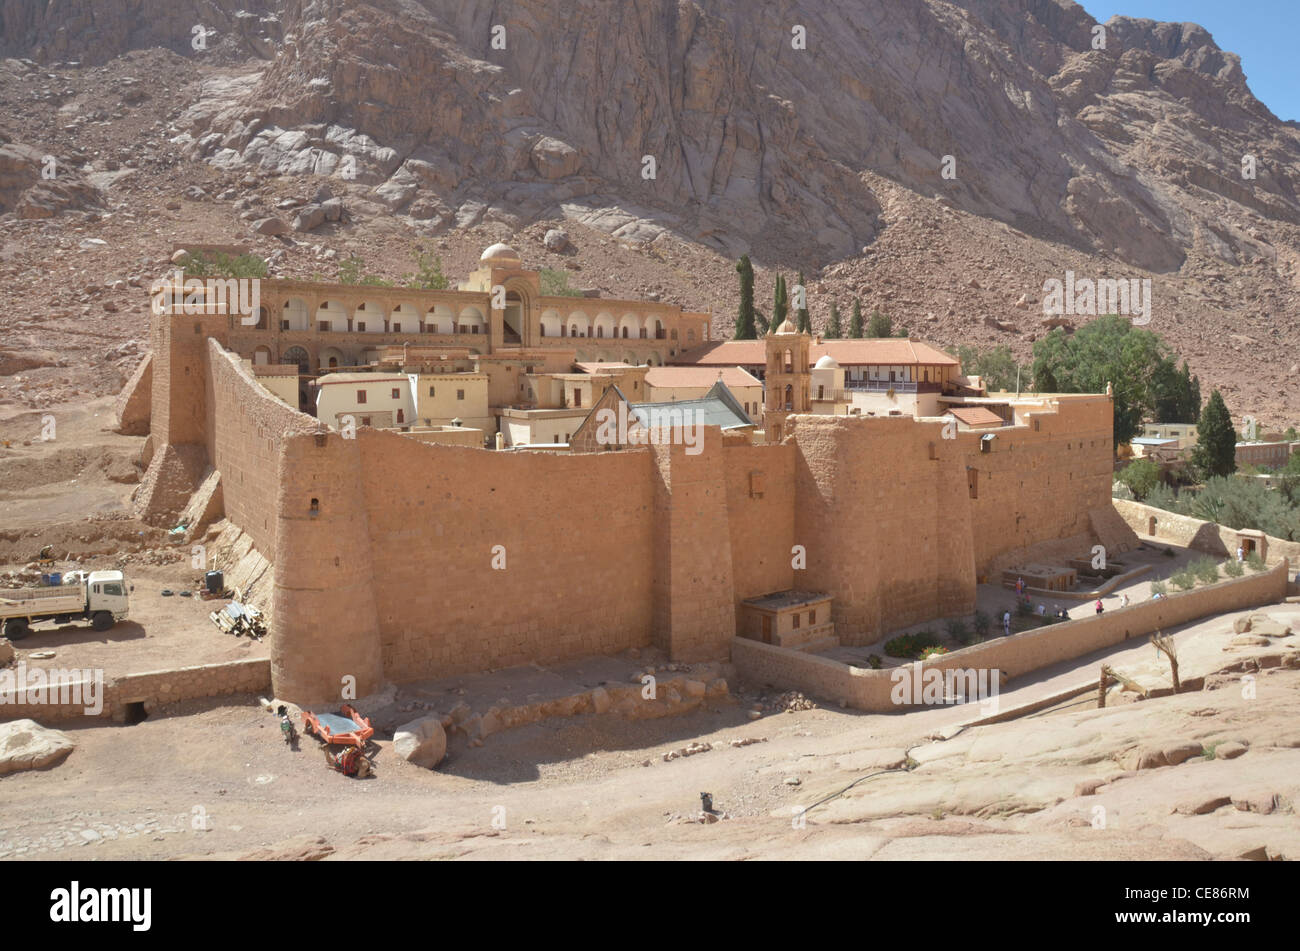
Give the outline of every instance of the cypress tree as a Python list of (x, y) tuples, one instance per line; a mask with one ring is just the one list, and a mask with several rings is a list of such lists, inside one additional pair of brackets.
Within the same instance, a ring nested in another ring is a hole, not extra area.
[(772, 326), (777, 329), (786, 318), (788, 313), (788, 301), (784, 277), (778, 274), (776, 280), (776, 284), (774, 296), (774, 309), (772, 319)]
[(849, 329), (849, 337), (857, 339), (862, 339), (864, 333), (862, 320), (860, 299), (855, 298), (853, 308)]
[(755, 320), (753, 293), (754, 287), (754, 277), (752, 265), (747, 255), (743, 255), (736, 266), (740, 282), (740, 304), (735, 328), (734, 339), (756, 339), (757, 335)]
[(800, 332), (811, 334), (812, 330), (810, 315), (807, 306), (807, 292), (803, 273), (799, 271), (798, 278), (798, 287), (802, 290), (803, 304), (797, 311), (797, 328)]
[(824, 335), (825, 339), (841, 339), (843, 335), (842, 325), (836, 302), (832, 300), (831, 304), (830, 315)]
[(868, 325), (866, 336), (872, 338), (884, 338), (892, 336), (892, 320), (888, 316), (883, 314), (878, 310), (874, 310)]
[(1235, 456), (1236, 434), (1230, 415), (1219, 391), (1215, 389), (1200, 415), (1198, 426), (1198, 442), (1192, 453), (1192, 463), (1199, 470), (1202, 480), (1215, 476), (1228, 476), (1236, 470)]
[(755, 317), (755, 323), (756, 331), (758, 336), (766, 336), (772, 329), (768, 320), (762, 311), (755, 309), (754, 313)]

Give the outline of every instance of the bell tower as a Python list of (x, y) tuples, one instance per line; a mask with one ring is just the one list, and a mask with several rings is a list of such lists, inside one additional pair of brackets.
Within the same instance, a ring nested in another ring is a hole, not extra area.
[(770, 330), (766, 338), (766, 388), (764, 424), (768, 442), (778, 442), (785, 436), (785, 420), (789, 415), (809, 412), (811, 408), (810, 352), (812, 336), (798, 331), (788, 317), (774, 331)]

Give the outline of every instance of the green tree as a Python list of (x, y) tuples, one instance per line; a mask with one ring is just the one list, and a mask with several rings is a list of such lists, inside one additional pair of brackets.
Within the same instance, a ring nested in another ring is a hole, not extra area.
[(764, 313), (756, 308), (754, 311), (756, 332), (758, 336), (766, 336), (773, 328), (770, 322)]
[[(1009, 346), (1001, 345), (988, 350), (980, 351), (966, 345), (958, 346), (955, 356), (959, 359), (964, 374), (979, 376), (988, 391), (1014, 391), (1018, 381), (1022, 367), (1015, 358)], [(1024, 372), (1022, 377), (1028, 381), (1028, 373)]]
[(1114, 439), (1116, 443), (1127, 443), (1139, 432), (1141, 421), (1154, 415), (1154, 398), (1160, 389), (1151, 385), (1158, 369), (1170, 356), (1169, 346), (1154, 333), (1134, 326), (1125, 318), (1112, 315), (1092, 320), (1070, 336), (1057, 327), (1034, 344), (1033, 380), (1035, 388), (1041, 392), (1102, 393), (1109, 383), (1113, 389)]
[(841, 339), (843, 336), (843, 330), (840, 315), (835, 301), (831, 301), (830, 314), (824, 336), (827, 339)]
[(807, 306), (807, 292), (803, 272), (799, 272), (798, 277), (798, 286), (801, 290), (803, 306), (799, 307), (796, 312), (797, 316), (797, 329), (802, 333), (812, 333), (811, 321), (809, 312)]
[(1235, 454), (1236, 434), (1229, 412), (1219, 391), (1215, 389), (1200, 415), (1198, 423), (1198, 442), (1192, 453), (1192, 463), (1205, 479), (1217, 476), (1228, 476), (1236, 470)]
[(1199, 379), (1191, 375), (1188, 364), (1184, 361), (1180, 372), (1173, 358), (1166, 358), (1157, 365), (1152, 374), (1150, 383), (1151, 389), (1152, 414), (1156, 423), (1191, 423), (1197, 419), (1201, 410)]
[(855, 297), (849, 328), (849, 338), (861, 339), (864, 335), (860, 300)]
[(740, 302), (734, 337), (736, 339), (756, 339), (758, 332), (755, 321), (754, 300), (754, 275), (752, 265), (747, 255), (742, 255), (736, 266), (740, 283)]
[(866, 332), (866, 337), (871, 338), (886, 338), (892, 336), (892, 320), (888, 316), (883, 314), (878, 310), (873, 310)]
[(1118, 480), (1129, 488), (1136, 499), (1140, 501), (1146, 498), (1160, 481), (1160, 470), (1158, 464), (1148, 459), (1137, 459), (1127, 466), (1118, 474)]
[(778, 329), (788, 316), (788, 298), (784, 276), (777, 274), (774, 293), (774, 308), (772, 318), (772, 328)]

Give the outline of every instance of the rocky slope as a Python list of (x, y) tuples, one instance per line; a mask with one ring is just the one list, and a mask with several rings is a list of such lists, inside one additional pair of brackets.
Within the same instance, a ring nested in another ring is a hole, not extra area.
[[(576, 283), (621, 296), (648, 294), (715, 312), (714, 336), (728, 336), (736, 306), (733, 256), (748, 251), (759, 264), (759, 304), (766, 309), (773, 270), (805, 268), (817, 326), (835, 298), (846, 316), (853, 295), (937, 344), (1010, 345), (1023, 359), (1040, 333), (1043, 281), (1065, 275), (1154, 279), (1154, 328), (1172, 342), (1208, 386), (1223, 386), (1232, 412), (1293, 424), (1300, 412), (1292, 391), (1300, 371), (1300, 128), (1279, 121), (1250, 94), (1240, 63), (1198, 26), (1116, 18), (1105, 26), (1105, 49), (1093, 49), (1096, 23), (1069, 0), (824, 0), (756, 5), (729, 0), (619, 4), (524, 0), (505, 5), (429, 0), (211, 2), (135, 0), (0, 2), (0, 51), (29, 60), (0, 63), (0, 320), (6, 328), (4, 364), (28, 371), (0, 382), (0, 399), (40, 407), (79, 391), (99, 393), (129, 371), (146, 322), (138, 283), (164, 267), (174, 242), (243, 242), (276, 259), (273, 274), (333, 277), (338, 257), (357, 252), (390, 278), (409, 272), (413, 238), (431, 236), (453, 280), (464, 276), (479, 249), (497, 239), (519, 242), (530, 263), (573, 270)], [(346, 203), (344, 219), (298, 236), (251, 233), (285, 199), (308, 199), (325, 177)], [(561, 221), (575, 241), (559, 255), (533, 240)], [(75, 354), (90, 342), (114, 364), (89, 373)], [(46, 154), (68, 172), (56, 185), (33, 178)], [(1242, 179), (1244, 154), (1256, 157), (1258, 177)], [(206, 49), (193, 49), (193, 25), (204, 24)], [(953, 156), (956, 178), (942, 177), (943, 157)], [(795, 49), (793, 27), (806, 29), (806, 48)], [(493, 48), (495, 26), (504, 27), (505, 49)]]

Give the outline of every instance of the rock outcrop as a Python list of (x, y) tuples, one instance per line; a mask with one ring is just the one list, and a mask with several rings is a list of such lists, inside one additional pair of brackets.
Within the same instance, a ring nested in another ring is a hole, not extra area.
[(21, 719), (0, 724), (0, 775), (26, 770), (41, 769), (58, 763), (75, 748), (75, 744), (64, 732), (44, 727), (30, 719)]

